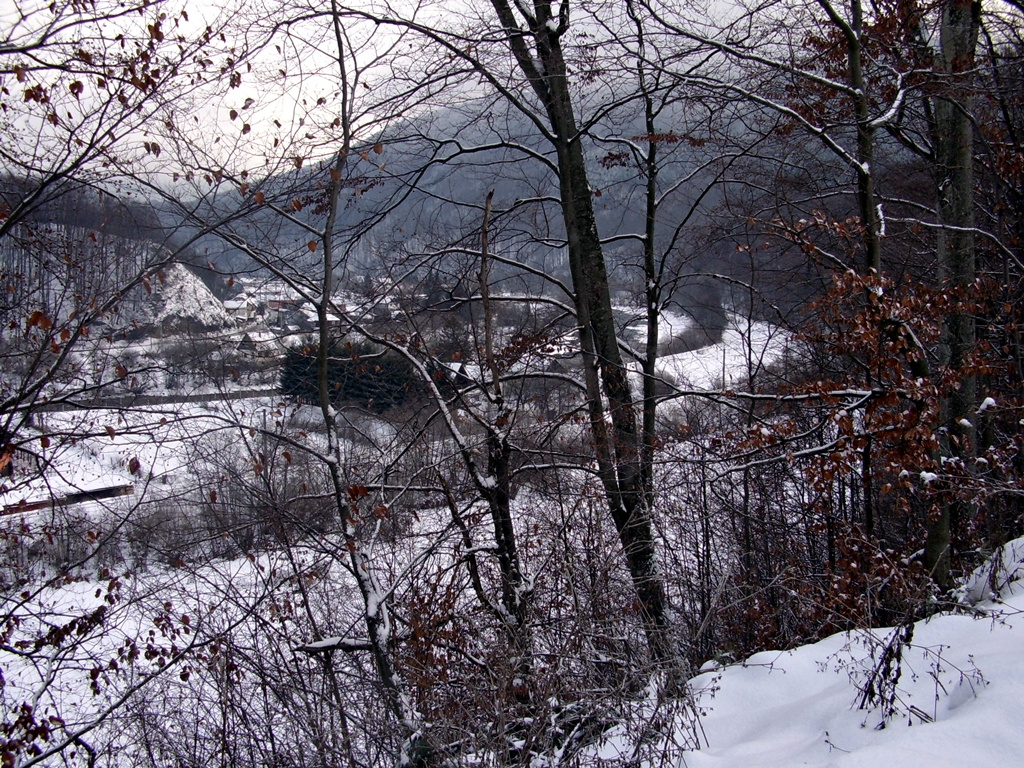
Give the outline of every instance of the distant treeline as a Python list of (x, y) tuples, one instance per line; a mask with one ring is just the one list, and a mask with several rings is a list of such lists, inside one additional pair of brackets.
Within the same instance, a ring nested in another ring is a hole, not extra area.
[(135, 243), (150, 243), (163, 249), (180, 250), (176, 259), (194, 272), (214, 294), (222, 300), (238, 292), (229, 287), (223, 275), (210, 267), (206, 260), (191, 247), (181, 247), (182, 238), (163, 222), (156, 207), (149, 201), (119, 195), (112, 191), (80, 184), (54, 183), (22, 210), (22, 206), (38, 191), (32, 181), (0, 173), (0, 211), (8, 213), (20, 210), (19, 222), (25, 234), (31, 233), (31, 238), (20, 238), (21, 244), (46, 236), (40, 229), (47, 228), (91, 233), (91, 240), (119, 239)]
[[(150, 204), (120, 197), (108, 191), (79, 184), (58, 183), (51, 186), (30, 205), (21, 221), (30, 225), (52, 224), (73, 228), (87, 229), (100, 234), (135, 240), (161, 240), (162, 229), (158, 216)], [(7, 175), (0, 175), (0, 199), (5, 210), (14, 211), (35, 192), (36, 186), (32, 181)]]

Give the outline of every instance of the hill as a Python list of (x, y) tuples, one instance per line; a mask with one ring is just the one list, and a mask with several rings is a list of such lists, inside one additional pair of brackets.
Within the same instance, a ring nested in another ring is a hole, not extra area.
[(1024, 538), (1005, 545), (987, 565), (975, 572), (959, 591), (960, 607), (906, 627), (875, 629), (840, 634), (787, 652), (761, 652), (736, 665), (718, 666), (709, 662), (706, 671), (689, 682), (702, 716), (698, 727), (703, 747), (684, 754), (686, 768), (878, 768), (959, 768), (1021, 765), (1024, 756), (1024, 642)]

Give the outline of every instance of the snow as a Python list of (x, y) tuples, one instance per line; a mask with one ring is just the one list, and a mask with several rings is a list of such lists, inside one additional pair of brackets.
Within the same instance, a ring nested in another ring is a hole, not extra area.
[(665, 381), (681, 389), (708, 391), (743, 383), (767, 367), (783, 360), (790, 346), (791, 335), (771, 324), (763, 321), (748, 323), (742, 318), (733, 316), (724, 331), (720, 342), (708, 345), (696, 350), (659, 358), (657, 374)]
[[(885, 724), (879, 708), (859, 709), (860, 692), (884, 644), (895, 636), (892, 628), (836, 635), (793, 651), (766, 651), (729, 667), (711, 663), (689, 683), (700, 717), (700, 749), (674, 751), (670, 760), (642, 765), (699, 768), (820, 768), (984, 766), (990, 768), (1019, 764), (1024, 745), (1024, 647), (1024, 539), (1003, 547), (993, 563), (971, 575), (956, 595), (963, 610), (916, 623), (910, 645), (903, 653), (902, 674), (896, 686), (896, 714)], [(185, 569), (147, 574), (128, 586), (157, 600), (171, 600), (196, 621), (212, 621), (210, 611), (227, 589), (258, 592), (264, 579), (274, 580), (273, 555), (267, 554), (254, 561), (222, 561), (192, 577)], [(44, 593), (50, 607), (64, 616), (95, 604), (94, 582), (82, 582)], [(144, 468), (160, 463), (161, 456), (141, 451), (141, 443), (129, 446), (127, 428), (113, 439), (101, 430), (97, 440), (84, 443), (111, 458), (128, 450), (144, 456)], [(310, 650), (363, 647), (364, 640), (350, 640), (354, 617), (332, 623), (335, 633), (306, 647)], [(592, 748), (604, 759), (617, 760), (636, 746), (624, 733), (611, 731), (603, 743)], [(72, 672), (61, 683), (64, 697), (80, 696), (89, 704), (78, 714), (84, 722), (102, 701), (90, 698)], [(7, 664), (8, 689), (31, 691), (37, 681), (28, 665)], [(149, 624), (149, 619), (125, 603), (119, 633), (138, 636)], [(336, 593), (343, 584), (348, 606), (358, 600), (351, 582), (339, 572), (326, 581)], [(383, 604), (388, 589), (371, 581), (370, 613)], [(693, 742), (694, 721), (682, 721), (674, 743)], [(204, 409), (193, 405), (184, 414), (193, 422), (206, 418)], [(162, 447), (179, 459), (176, 441), (167, 436)], [(260, 411), (254, 402), (235, 404), (253, 416)]]
[[(669, 761), (636, 765), (736, 768), (899, 766), (998, 766), (1020, 764), (1024, 741), (1019, 725), (1024, 715), (1024, 643), (1020, 642), (1024, 612), (1024, 539), (1005, 546), (992, 565), (973, 574), (956, 594), (964, 610), (917, 623), (903, 658), (903, 672), (896, 686), (896, 714), (886, 723), (879, 708), (858, 709), (861, 691), (882, 648), (898, 629), (878, 629), (838, 635), (792, 651), (763, 652), (732, 666), (710, 663), (690, 684), (700, 717), (701, 748), (675, 753)], [(281, 409), (274, 397), (229, 403), (185, 404), (125, 412), (97, 408), (87, 412), (46, 414), (46, 427), (55, 433), (89, 434), (76, 442), (37, 450), (73, 489), (122, 482), (150, 482), (149, 492), (176, 497), (196, 488), (204, 457), (189, 448), (195, 432), (205, 433), (218, 457), (248, 459), (245, 434), (229, 423), (235, 420), (259, 426), (268, 417), (288, 422), (316, 409)], [(667, 358), (662, 362), (682, 386), (721, 387), (721, 368), (743, 371), (780, 360), (791, 339), (768, 324), (733, 321), (720, 344)], [(273, 573), (271, 554), (259, 561), (220, 562), (202, 571), (195, 582), (210, 581), (215, 587), (189, 585), (187, 575), (145, 575), (131, 585), (142, 593), (164, 597), (177, 577), (186, 581), (176, 589), (196, 595), (185, 609), (194, 616), (239, 584), (258, 593), (264, 561)], [(93, 605), (92, 583), (78, 583), (44, 594), (64, 615)], [(387, 604), (389, 584), (378, 584), (366, 560), (369, 589), (366, 612), (373, 617)], [(598, 748), (601, 758), (616, 759), (633, 750), (636, 743), (612, 731)], [(12, 689), (30, 691), (37, 682), (28, 666), (11, 663), (5, 671)], [(362, 647), (364, 642), (340, 633), (302, 647), (313, 651)], [(386, 442), (399, 439), (395, 426), (373, 421), (360, 429)], [(125, 607), (124, 634), (139, 634), (149, 620)], [(350, 607), (359, 600), (350, 575), (336, 575), (333, 592), (342, 584)], [(674, 740), (676, 744), (692, 741), (693, 720), (685, 722)], [(525, 510), (539, 505), (526, 488), (519, 499)], [(88, 695), (70, 677), (64, 695)], [(55, 491), (52, 483), (30, 487), (44, 495)], [(137, 475), (126, 469), (133, 458), (140, 462)], [(407, 552), (394, 555), (396, 562), (415, 559)], [(17, 489), (18, 499), (26, 497), (30, 482)], [(921, 473), (922, 483), (934, 482), (936, 474)], [(479, 478), (484, 487), (493, 487), (493, 476)], [(348, 622), (336, 621), (337, 631), (344, 632)], [(988, 397), (978, 412), (995, 404)], [(380, 633), (384, 639), (391, 630), (387, 623)]]
[[(55, 435), (50, 446), (43, 448), (41, 440), (33, 440), (32, 450), (48, 469), (41, 474), (31, 462), (24, 461), (13, 477), (0, 484), (0, 508), (58, 499), (67, 494), (117, 487), (136, 486), (134, 506), (145, 493), (147, 501), (181, 494), (198, 488), (203, 471), (209, 471), (209, 454), (245, 462), (249, 457), (241, 428), (230, 425), (236, 418), (241, 425), (261, 426), (268, 419), (286, 419), (297, 411), (293, 409), (282, 410), (276, 397), (260, 397), (221, 402), (213, 397), (207, 403), (180, 403), (126, 410), (101, 408), (43, 414), (45, 433)], [(58, 438), (66, 433), (79, 436), (73, 441)], [(135, 475), (130, 470), (133, 460), (138, 462)], [(115, 500), (102, 506), (119, 506)]]
[(883, 643), (898, 630), (886, 629), (839, 635), (787, 652), (763, 652), (740, 664), (707, 672), (690, 681), (699, 707), (708, 711), (701, 724), (707, 741), (702, 750), (687, 751), (678, 765), (690, 768), (788, 768), (799, 765), (814, 768), (959, 768), (1021, 765), (1024, 753), (1024, 620), (1024, 539), (1005, 545), (993, 564), (977, 571), (960, 590), (967, 612), (944, 614), (916, 623), (910, 645), (903, 652), (902, 673), (896, 688), (896, 714), (885, 724), (878, 708), (859, 710), (860, 690)]
[[(769, 367), (781, 363), (795, 347), (790, 333), (768, 322), (752, 321), (740, 315), (730, 314), (719, 342), (676, 354), (662, 354), (657, 361), (656, 376), (671, 389), (707, 392), (735, 386), (744, 386)], [(664, 351), (696, 327), (694, 320), (686, 315), (663, 310), (659, 319), (659, 345)], [(643, 322), (638, 321), (629, 326), (636, 340), (644, 339), (646, 332)], [(631, 380), (638, 393), (640, 388), (639, 365), (634, 365), (631, 372)], [(618, 307), (620, 311), (626, 312), (628, 308)]]
[[(878, 706), (860, 707), (864, 689), (885, 645), (906, 631), (902, 628), (886, 628), (836, 634), (819, 642), (787, 651), (765, 651), (728, 667), (709, 661), (689, 684), (699, 722), (694, 715), (682, 719), (664, 741), (665, 753), (673, 752), (673, 758), (629, 764), (679, 768), (985, 768), (1021, 765), (1024, 752), (1024, 614), (1024, 537), (1002, 547), (987, 564), (970, 576), (955, 594), (963, 609), (916, 622), (901, 658), (901, 673), (893, 688), (895, 707), (887, 720)], [(634, 746), (616, 728), (592, 751), (611, 764), (631, 756)]]
[(314, 653), (338, 650), (349, 652), (360, 650), (366, 650), (371, 647), (368, 640), (355, 640), (339, 636), (333, 636), (319, 641), (313, 642), (297, 647), (296, 650), (307, 653)]
[[(20, 483), (18, 478), (6, 480), (0, 487), (0, 510), (23, 504), (35, 504), (61, 498), (69, 495), (100, 491), (109, 488), (132, 486), (133, 479), (127, 468), (131, 457), (102, 451), (90, 451), (84, 441), (43, 448), (38, 442), (32, 447), (42, 463), (50, 468), (45, 477), (34, 474)], [(102, 444), (103, 438), (97, 438), (96, 443)]]
[(696, 327), (696, 323), (690, 315), (664, 309), (660, 312), (658, 327), (658, 343), (662, 346), (681, 336), (687, 331)]
[(157, 326), (168, 332), (175, 328), (193, 326), (209, 329), (218, 329), (233, 326), (233, 321), (224, 306), (195, 274), (181, 264), (171, 264), (162, 270), (159, 279), (153, 279), (145, 292), (141, 286), (134, 289), (119, 314), (118, 322), (128, 327), (136, 324)]
[[(128, 686), (140, 685), (143, 677), (158, 671), (166, 663), (175, 664), (176, 654), (213, 629), (208, 625), (222, 609), (244, 610), (258, 604), (278, 581), (273, 576), (275, 560), (265, 555), (260, 561), (245, 559), (218, 562), (218, 567), (191, 572), (186, 569), (151, 570), (146, 573), (121, 576), (116, 587), (108, 586), (106, 579), (56, 581), (33, 592), (17, 606), (18, 625), (10, 646), (5, 646), (0, 662), (5, 677), (0, 710), (7, 716), (11, 703), (31, 699), (42, 713), (61, 712), (67, 732), (90, 727)], [(95, 632), (78, 633), (62, 645), (47, 651), (47, 663), (34, 664), (31, 655), (10, 650), (19, 639), (41, 637), (49, 627), (57, 627), (107, 604), (102, 626)], [(160, 658), (143, 655), (133, 664), (107, 665), (130, 640), (139, 643), (140, 649), (159, 648), (165, 651)], [(110, 739), (131, 738), (130, 731), (116, 715), (93, 731), (93, 738)], [(103, 764), (114, 766), (139, 765), (129, 755), (128, 744), (119, 744), (122, 755)], [(101, 688), (95, 695), (90, 691), (88, 669), (102, 667)], [(155, 620), (162, 614), (171, 614), (172, 603), (174, 616), (182, 618), (176, 629)], [(65, 764), (62, 760), (50, 759), (42, 765)], [(105, 600), (112, 590), (120, 599)], [(43, 741), (42, 748), (52, 746)]]
[(323, 640), (307, 644), (304, 648), (310, 650), (317, 650), (334, 649), (341, 645), (344, 641), (344, 639), (340, 637), (331, 637)]

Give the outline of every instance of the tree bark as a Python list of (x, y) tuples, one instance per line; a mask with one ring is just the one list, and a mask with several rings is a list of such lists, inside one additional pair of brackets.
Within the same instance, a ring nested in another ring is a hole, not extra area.
[[(553, 14), (550, 2), (534, 2), (524, 31), (506, 0), (491, 0), (519, 67), (544, 106), (556, 154), (561, 208), (567, 240), (568, 255), (584, 365), (590, 422), (599, 474), (635, 589), (652, 659), (662, 665), (673, 655), (668, 636), (667, 600), (658, 568), (650, 514), (643, 490), (641, 467), (641, 435), (614, 324), (606, 265), (598, 232), (583, 148), (577, 125), (560, 38), (568, 26), (568, 3), (559, 4), (559, 14)], [(539, 61), (534, 60), (528, 41), (532, 41)]]
[(531, 678), (532, 645), (528, 620), (528, 604), (511, 509), (511, 446), (501, 424), (507, 418), (499, 368), (495, 357), (489, 284), (489, 224), (494, 191), (490, 190), (485, 201), (481, 238), (480, 289), (484, 328), (484, 359), (491, 380), (486, 425), (487, 471), (492, 483), (484, 494), (492, 517), (502, 592), (502, 619), (515, 657), (512, 665), (520, 682), (513, 692), (519, 703), (527, 703), (530, 692), (527, 681)]
[(855, 109), (857, 140), (857, 176), (858, 204), (865, 248), (864, 261), (864, 272), (881, 272), (881, 223), (876, 198), (874, 168), (874, 136), (875, 132), (870, 113), (870, 97), (863, 67), (863, 13), (861, 0), (850, 0), (850, 22), (846, 21), (835, 9), (829, 0), (817, 0), (828, 16), (841, 31), (846, 40), (848, 75), (848, 83), (855, 92)]
[[(947, 0), (943, 3), (939, 47), (936, 58), (936, 70), (941, 89), (934, 103), (933, 139), (935, 155), (934, 174), (938, 198), (937, 213), (940, 226), (937, 253), (940, 282), (952, 288), (968, 286), (975, 281), (973, 166), (973, 137), (971, 79), (980, 26), (981, 0)], [(943, 436), (942, 455), (953, 458), (966, 456), (971, 448), (973, 428), (966, 426), (976, 394), (976, 379), (966, 370), (958, 375), (959, 387), (945, 396), (942, 405)], [(953, 529), (957, 518), (966, 512), (963, 502), (952, 501), (941, 504), (937, 517), (929, 523), (924, 565), (941, 588), (950, 587), (950, 559)], [(966, 364), (975, 340), (975, 323), (970, 313), (953, 312), (945, 318), (940, 349), (940, 362), (947, 368), (960, 372)]]

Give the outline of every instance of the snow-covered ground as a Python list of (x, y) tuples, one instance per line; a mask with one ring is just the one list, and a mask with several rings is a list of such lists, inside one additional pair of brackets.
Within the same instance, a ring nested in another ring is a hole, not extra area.
[(32, 462), (22, 459), (23, 471), (18, 471), (0, 487), (0, 508), (21, 503), (33, 503), (74, 493), (120, 486), (136, 486), (140, 495), (144, 486), (152, 493), (157, 485), (168, 486), (168, 492), (194, 487), (194, 475), (204, 469), (197, 461), (196, 447), (200, 436), (208, 442), (217, 434), (226, 442), (244, 449), (242, 434), (235, 423), (260, 425), (267, 419), (283, 419), (285, 410), (273, 397), (228, 402), (190, 403), (132, 409), (101, 409), (45, 413), (39, 416), (38, 441), (33, 441), (32, 449), (45, 472), (40, 474)]
[[(765, 321), (752, 321), (740, 315), (730, 314), (720, 341), (689, 351), (673, 354), (664, 354), (657, 360), (657, 376), (670, 388), (703, 392), (743, 385), (767, 368), (782, 361), (793, 343), (791, 333)], [(659, 345), (666, 350), (695, 326), (694, 321), (685, 315), (663, 311), (659, 324)], [(642, 324), (634, 324), (631, 329), (637, 339), (642, 338)], [(633, 378), (635, 386), (639, 389), (639, 366), (634, 366)]]
[(787, 350), (791, 334), (765, 321), (749, 322), (737, 316), (730, 316), (729, 323), (723, 333), (721, 341), (692, 351), (666, 356), (659, 360), (658, 371), (661, 378), (681, 389), (706, 391), (745, 383), (765, 368), (782, 360)]
[[(787, 652), (762, 652), (737, 665), (709, 669), (691, 681), (697, 707), (704, 713), (698, 729), (702, 749), (687, 751), (673, 764), (687, 768), (959, 768), (1003, 768), (1024, 764), (1024, 539), (1004, 546), (994, 574), (990, 566), (978, 571), (961, 591), (965, 606), (961, 612), (941, 614), (915, 624), (910, 641), (901, 652), (898, 678), (890, 689), (893, 713), (886, 721), (879, 706), (860, 707), (863, 692), (879, 663), (883, 649), (899, 629), (884, 629), (839, 635)], [(603, 748), (606, 758), (614, 755), (614, 738)]]
[[(916, 624), (899, 658), (899, 678), (891, 669), (884, 687), (893, 713), (887, 718), (877, 702), (861, 709), (863, 694), (885, 650), (902, 630), (884, 629), (837, 635), (793, 651), (760, 653), (737, 665), (709, 668), (690, 682), (700, 722), (689, 720), (671, 741), (677, 745), (700, 739), (701, 749), (667, 750), (662, 762), (642, 762), (643, 766), (699, 768), (830, 768), (935, 768), (973, 766), (995, 768), (1024, 764), (1024, 551), (1024, 539), (1004, 547), (997, 567), (977, 573), (962, 589), (963, 609)], [(236, 425), (302, 421), (304, 408), (282, 408), (274, 397), (230, 403), (190, 404), (121, 413), (113, 410), (47, 414), (45, 427), (54, 434), (90, 435), (37, 450), (59, 472), (49, 487), (29, 483), (0, 495), (0, 504), (31, 498), (31, 492), (56, 495), (57, 483), (78, 489), (127, 482), (145, 482), (176, 495), (194, 489), (205, 458), (191, 450), (192, 434), (218, 435), (217, 454), (246, 456), (257, 448), (246, 443), (254, 436)], [(786, 337), (761, 322), (745, 328), (733, 323), (720, 344), (663, 359), (681, 387), (698, 389), (719, 386), (723, 363), (728, 371), (745, 371), (748, 361), (767, 365), (784, 354)], [(221, 561), (204, 578), (219, 585), (213, 592), (188, 584), (184, 590), (201, 596), (197, 603), (215, 604), (208, 594), (223, 595), (242, 584), (262, 600), (262, 568)], [(48, 614), (68, 616), (99, 601), (92, 582), (76, 582), (46, 596)], [(629, 764), (623, 745), (629, 740), (612, 731), (590, 757)], [(10, 664), (4, 669), (9, 691), (34, 689), (38, 682), (27, 665)], [(155, 601), (166, 599), (165, 573), (151, 583), (139, 576), (138, 589)], [(137, 636), (141, 618), (125, 607), (124, 634)], [(367, 426), (382, 443), (395, 439), (392, 428), (374, 422)], [(80, 680), (70, 680), (61, 695), (80, 696)], [(397, 561), (413, 559), (404, 552)]]
[[(664, 759), (629, 763), (635, 743), (613, 730), (581, 763), (633, 764), (661, 768), (788, 768), (795, 765), (816, 768), (936, 768), (974, 766), (989, 768), (1020, 765), (1024, 749), (1024, 587), (1024, 540), (1015, 541), (1002, 550), (998, 567), (978, 572), (961, 590), (963, 609), (917, 623), (899, 659), (900, 677), (888, 676), (892, 716), (886, 721), (878, 704), (859, 708), (864, 690), (885, 648), (896, 636), (896, 628), (837, 635), (791, 651), (760, 653), (736, 665), (709, 668), (690, 682), (700, 719), (684, 718), (672, 745), (701, 743), (700, 749), (666, 749)], [(228, 588), (252, 591), (245, 604), (260, 600), (276, 568), (269, 553), (250, 569), (248, 560), (222, 561), (194, 576), (182, 570), (176, 605), (190, 592), (200, 605), (223, 604)], [(100, 447), (90, 446), (116, 475), (128, 456), (139, 456), (145, 473), (186, 476), (177, 441), (169, 436), (157, 447), (132, 442), (129, 430), (110, 436), (97, 418)], [(47, 601), (46, 615), (70, 616), (101, 600), (92, 590), (99, 582), (76, 582), (39, 596)], [(139, 577), (132, 588), (156, 602), (172, 599), (169, 582), (178, 572), (168, 571)], [(68, 678), (50, 690), (54, 696), (82, 697), (84, 722), (103, 701), (89, 698), (73, 668)], [(8, 693), (33, 690), (40, 684), (27, 664), (5, 664)], [(137, 636), (149, 602), (125, 601), (119, 633)], [(186, 417), (196, 421), (214, 417), (195, 408)], [(263, 414), (256, 402), (241, 405), (246, 414)], [(194, 617), (203, 614), (196, 604), (178, 609)], [(408, 562), (410, 553), (394, 554), (399, 561)]]
[[(252, 466), (265, 447), (257, 432), (269, 425), (285, 432), (311, 431), (301, 439), (313, 452), (323, 447), (316, 431), (320, 413), (307, 406), (287, 405), (280, 397), (266, 396), (229, 400), (211, 399), (204, 403), (177, 403), (122, 409), (95, 409), (42, 413), (27, 439), (34, 459), (19, 453), (14, 476), (0, 482), (0, 508), (34, 505), (70, 495), (118, 487), (135, 487), (126, 499), (106, 501), (102, 508), (119, 508), (166, 497), (184, 498), (227, 464)], [(354, 462), (365, 455), (362, 446), (371, 438), (386, 453), (396, 451), (399, 435), (390, 423), (356, 413), (346, 415), (345, 424), (356, 424), (341, 431), (342, 454)]]
[(174, 263), (161, 270), (158, 278), (141, 287), (136, 288), (130, 298), (130, 308), (123, 308), (118, 320), (127, 327), (133, 324), (150, 325), (157, 327), (177, 327), (184, 323), (211, 329), (234, 328), (234, 322), (224, 306), (192, 271), (180, 264)]

